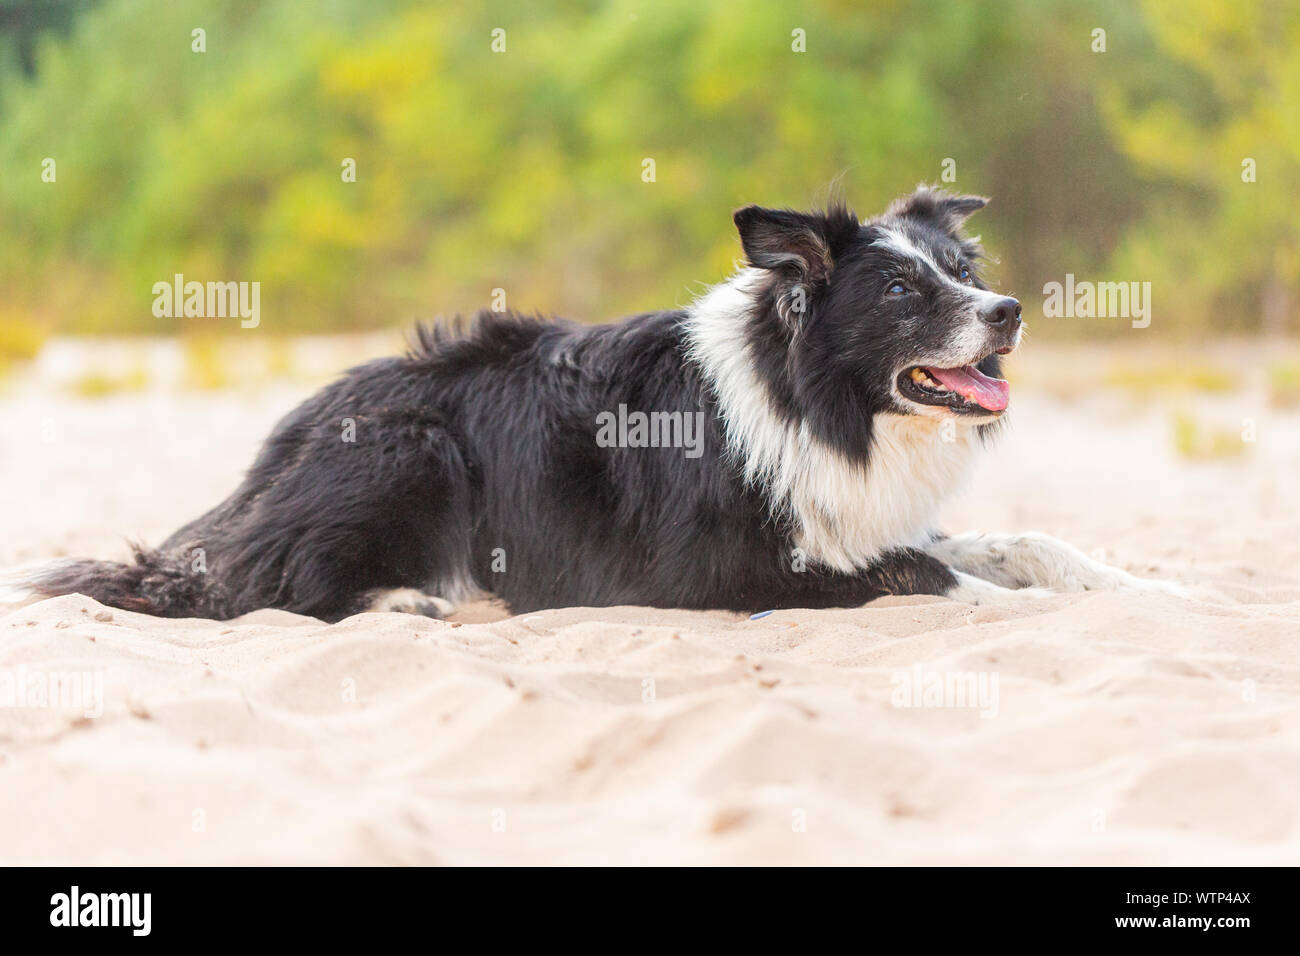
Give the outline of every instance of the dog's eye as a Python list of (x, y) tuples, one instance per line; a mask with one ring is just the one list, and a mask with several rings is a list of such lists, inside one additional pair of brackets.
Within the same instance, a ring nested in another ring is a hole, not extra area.
[(908, 291), (906, 286), (902, 282), (894, 281), (887, 287), (887, 294), (891, 296), (900, 296), (904, 294)]
[(964, 266), (960, 270), (960, 279), (964, 282), (968, 282), (972, 281), (972, 276), (970, 270)]

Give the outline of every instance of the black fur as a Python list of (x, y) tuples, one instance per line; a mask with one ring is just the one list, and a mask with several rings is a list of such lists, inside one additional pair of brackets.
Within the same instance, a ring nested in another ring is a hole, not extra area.
[[(419, 327), (409, 354), (364, 364), (310, 398), (277, 425), (239, 488), (223, 502), (126, 566), (91, 560), (56, 566), (34, 583), (46, 595), (79, 591), (110, 605), (165, 616), (231, 617), (262, 607), (277, 607), (333, 621), (364, 609), (376, 590), (407, 587), (447, 596), (466, 586), (497, 594), (516, 612), (555, 606), (631, 604), (745, 610), (856, 605), (886, 593), (945, 593), (957, 582), (953, 572), (925, 552), (901, 546), (854, 573), (791, 566), (792, 519), (743, 477), (738, 452), (725, 443), (723, 415), (706, 373), (688, 351), (685, 311), (665, 311), (594, 327), (483, 312), (464, 331)], [(946, 267), (962, 259), (973, 269), (979, 251), (957, 232), (961, 220), (984, 201), (922, 191), (866, 226), (843, 207), (819, 215), (745, 208), (735, 216), (748, 259), (765, 272), (740, 349), (747, 349), (771, 406), (787, 421), (806, 422), (817, 437), (852, 461), (870, 459), (874, 417), (885, 412), (913, 413), (890, 393), (895, 373), (951, 339), (960, 294), (913, 262), (875, 244), (887, 228), (903, 230)], [(599, 447), (596, 416), (623, 406), (633, 410), (704, 413), (699, 458), (675, 448)], [(886, 295), (895, 275), (914, 285), (904, 303)], [(998, 359), (990, 353), (978, 367), (996, 376)], [(343, 441), (348, 420), (355, 423), (355, 441)]]

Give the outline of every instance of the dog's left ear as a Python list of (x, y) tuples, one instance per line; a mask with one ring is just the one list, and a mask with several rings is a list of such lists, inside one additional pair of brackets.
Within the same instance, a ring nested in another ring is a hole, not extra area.
[(888, 215), (911, 218), (931, 222), (948, 233), (956, 235), (967, 218), (987, 205), (989, 200), (984, 197), (969, 195), (953, 195), (936, 188), (922, 185), (911, 195), (895, 201), (888, 211)]
[(737, 210), (733, 216), (747, 258), (752, 266), (777, 272), (798, 283), (816, 284), (826, 280), (834, 266), (836, 256), (859, 229), (859, 222), (852, 212), (842, 207), (834, 207), (823, 214), (771, 209), (751, 205)]

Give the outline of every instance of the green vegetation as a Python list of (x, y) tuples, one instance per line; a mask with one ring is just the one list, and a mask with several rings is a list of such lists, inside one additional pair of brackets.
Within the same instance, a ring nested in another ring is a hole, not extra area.
[(219, 340), (212, 334), (189, 336), (184, 341), (185, 371), (183, 385), (190, 389), (209, 390), (218, 389), (231, 385), (234, 379), (229, 370), (229, 358), (224, 354)]
[[(720, 280), (740, 254), (728, 213), (742, 203), (807, 206), (838, 188), (865, 214), (955, 162), (954, 188), (996, 197), (974, 223), (998, 258), (991, 275), (1035, 312), (1043, 285), (1069, 272), (1092, 279), (1153, 282), (1154, 331), (1293, 329), (1300, 288), (1300, 6), (1292, 0), (1128, 4), (1122, 0), (819, 0), (797, 7), (775, 0), (430, 3), (419, 0), (100, 0), (0, 0), (0, 178), (0, 303), (58, 332), (238, 332), (238, 320), (155, 317), (152, 284), (174, 277), (261, 282), (261, 331), (271, 334), (401, 325), (431, 314), (486, 306), (500, 287), (510, 307), (598, 319), (686, 300), (699, 283)], [(1036, 335), (1122, 334), (1129, 323), (1037, 318)], [(205, 53), (192, 51), (194, 29), (203, 29)], [(505, 29), (503, 53), (492, 49), (495, 28)], [(343, 181), (347, 159), (355, 160), (356, 182)], [(644, 160), (654, 160), (654, 182), (643, 181)], [(11, 333), (0, 323), (0, 361)], [(1242, 181), (1248, 157), (1257, 181)]]
[(75, 395), (86, 398), (98, 398), (125, 392), (143, 391), (149, 384), (148, 372), (141, 368), (136, 368), (124, 375), (116, 376), (101, 372), (88, 373), (72, 383), (70, 391)]
[(1228, 370), (1203, 364), (1170, 361), (1119, 366), (1111, 369), (1104, 378), (1105, 385), (1127, 389), (1141, 396), (1147, 396), (1153, 393), (1166, 393), (1184, 391), (1215, 393), (1223, 393), (1235, 390), (1240, 385), (1237, 376)]
[(1300, 363), (1278, 363), (1270, 367), (1268, 373), (1268, 390), (1270, 402), (1276, 408), (1294, 408), (1300, 406)]
[(17, 362), (30, 360), (37, 355), (46, 337), (45, 331), (39, 326), (16, 316), (0, 312), (0, 376), (11, 366)]
[(1181, 457), (1196, 460), (1211, 460), (1231, 458), (1245, 455), (1247, 445), (1240, 430), (1234, 430), (1201, 423), (1190, 412), (1179, 412), (1173, 416), (1173, 437), (1175, 449)]

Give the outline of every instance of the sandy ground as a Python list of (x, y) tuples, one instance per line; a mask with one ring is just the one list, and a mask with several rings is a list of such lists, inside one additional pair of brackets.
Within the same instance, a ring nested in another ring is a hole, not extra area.
[[(1234, 430), (1248, 420), (1253, 439), (1238, 457), (1195, 463), (1174, 454), (1166, 405), (1108, 392), (1071, 402), (1032, 386), (1016, 390), (1014, 430), (988, 458), (972, 488), (947, 509), (948, 529), (1048, 530), (1137, 573), (1185, 582), (1192, 598), (1120, 594), (1061, 595), (1023, 606), (975, 608), (933, 598), (886, 599), (852, 611), (785, 610), (763, 618), (639, 608), (565, 609), (511, 618), (490, 604), (470, 606), (449, 623), (368, 613), (331, 626), (280, 612), (262, 611), (234, 622), (164, 621), (102, 607), (77, 595), (0, 610), (0, 691), (28, 680), (28, 697), (0, 703), (0, 860), (7, 863), (908, 863), (1163, 864), (1300, 862), (1300, 543), (1297, 527), (1300, 414), (1272, 408), (1252, 390), (1192, 403)], [(91, 401), (25, 389), (0, 400), (0, 567), (61, 554), (122, 555), (124, 535), (154, 542), (229, 492), (274, 419), (303, 396), (299, 387), (212, 394), (136, 393)], [(63, 702), (43, 705), (30, 688), (52, 676), (69, 681)]]

